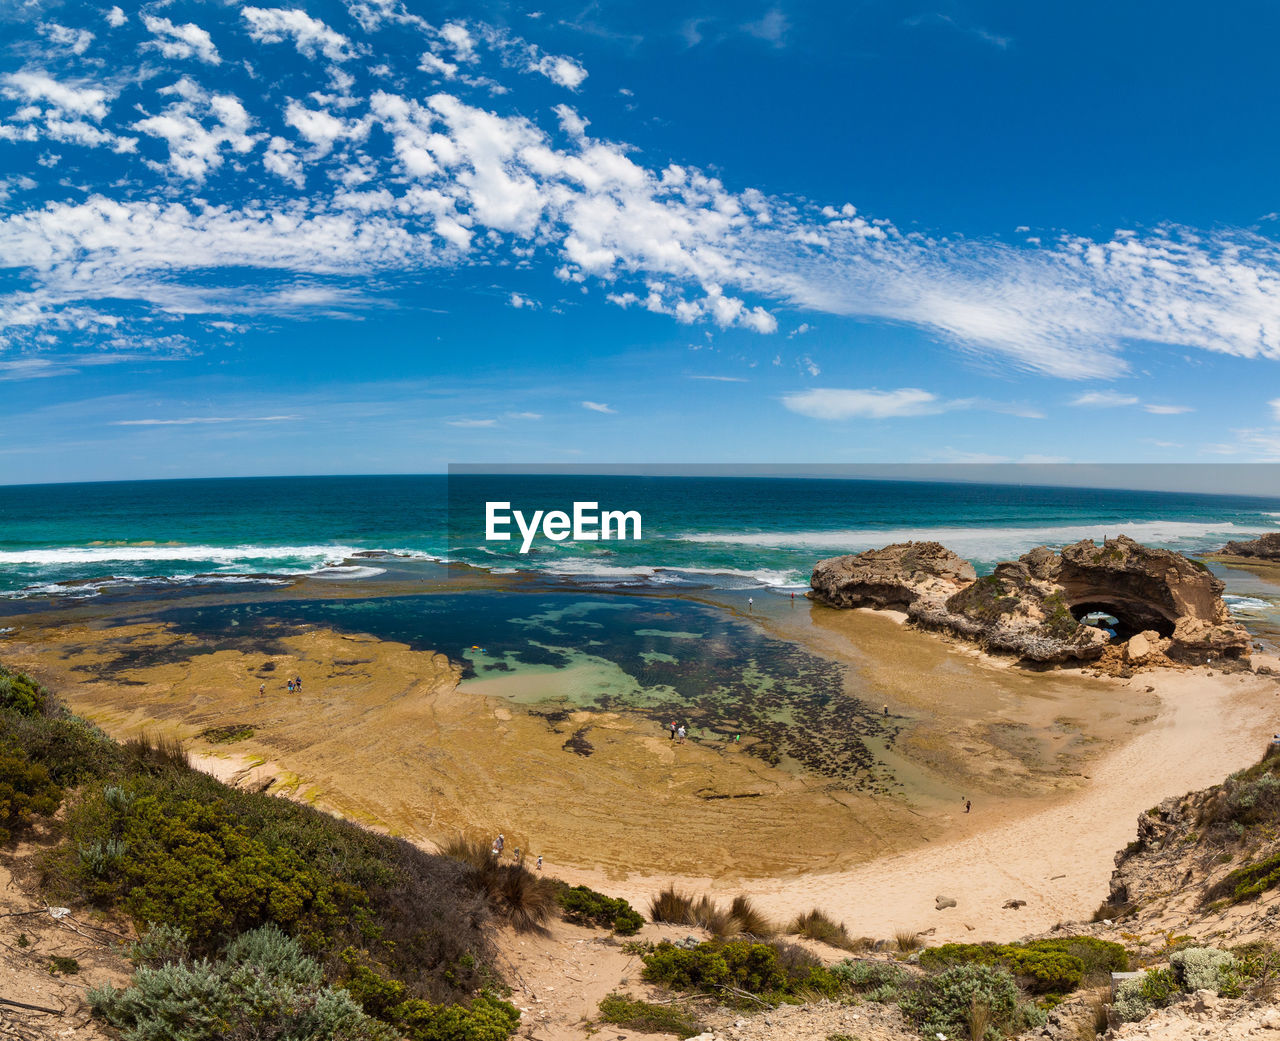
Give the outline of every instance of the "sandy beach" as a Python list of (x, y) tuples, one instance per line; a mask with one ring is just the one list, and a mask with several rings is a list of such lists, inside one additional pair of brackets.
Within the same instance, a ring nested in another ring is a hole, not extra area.
[[(1149, 672), (1123, 682), (1069, 671), (1029, 672), (904, 626), (891, 613), (842, 612), (782, 599), (755, 609), (751, 622), (847, 665), (850, 686), (905, 723), (895, 745), (876, 749), (899, 785), (892, 794), (866, 791), (803, 771), (771, 766), (739, 746), (710, 741), (678, 745), (649, 721), (624, 711), (548, 710), (458, 690), (459, 669), (445, 657), (366, 635), (314, 627), (277, 628), (216, 645), (159, 621), (107, 625), (90, 615), (50, 625), (38, 615), (21, 618), (0, 649), (7, 663), (29, 670), (61, 693), (73, 708), (121, 738), (146, 731), (179, 735), (202, 766), (227, 780), (271, 790), (428, 845), (465, 833), (483, 839), (503, 831), (509, 847), (544, 856), (548, 871), (628, 898), (641, 907), (666, 883), (726, 896), (748, 891), (779, 920), (819, 906), (861, 935), (890, 936), (899, 930), (933, 931), (934, 938), (1008, 938), (1088, 915), (1105, 897), (1114, 852), (1133, 838), (1137, 814), (1168, 796), (1212, 783), (1254, 760), (1280, 718), (1276, 681), (1249, 673)], [(293, 674), (308, 677), (301, 696), (282, 689)], [(938, 895), (956, 898), (956, 908), (935, 910)], [(1001, 909), (1012, 898), (1028, 902), (1019, 911)]]

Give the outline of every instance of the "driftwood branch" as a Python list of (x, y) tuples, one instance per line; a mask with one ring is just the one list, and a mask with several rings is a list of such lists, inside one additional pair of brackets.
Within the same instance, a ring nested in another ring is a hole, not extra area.
[(59, 1016), (63, 1014), (64, 1010), (57, 1010), (1, 997), (0, 998), (0, 1004), (43, 1013)]

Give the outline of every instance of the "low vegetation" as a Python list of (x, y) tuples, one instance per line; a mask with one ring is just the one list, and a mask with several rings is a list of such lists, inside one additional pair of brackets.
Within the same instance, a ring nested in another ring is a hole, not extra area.
[(815, 908), (809, 912), (799, 915), (788, 929), (789, 933), (824, 943), (830, 946), (849, 951), (866, 950), (872, 942), (865, 938), (856, 939), (851, 936), (843, 923), (837, 923), (820, 909)]
[(1088, 936), (1076, 936), (1009, 944), (946, 944), (923, 951), (920, 956), (920, 966), (932, 969), (944, 969), (959, 965), (979, 965), (1000, 967), (1008, 971), (1025, 989), (1034, 994), (1061, 996), (1074, 990), (1084, 982), (1096, 984), (1106, 981), (1112, 971), (1128, 971), (1128, 953), (1122, 945)]
[(633, 936), (645, 923), (645, 919), (624, 899), (607, 897), (583, 885), (572, 887), (564, 886), (557, 891), (556, 897), (565, 919), (576, 924), (596, 926), (609, 929), (621, 936)]
[(121, 745), (67, 711), (48, 692), (23, 675), (0, 669), (0, 840), (9, 841), (43, 820), (56, 840), (42, 859), (41, 882), (51, 899), (126, 913), (142, 936), (136, 977), (123, 991), (95, 990), (93, 1007), (129, 1041), (165, 1038), (409, 1038), (413, 1041), (502, 1041), (517, 1027), (519, 1011), (490, 992), (502, 984), (493, 966), (492, 923), (503, 918), (518, 927), (535, 927), (556, 909), (555, 884), (516, 867), (432, 854), (287, 800), (234, 789), (191, 769), (180, 743), (143, 737)]
[(694, 1036), (702, 1032), (702, 1026), (696, 1015), (687, 1004), (679, 1002), (659, 1004), (636, 999), (627, 994), (611, 993), (599, 1002), (600, 1021), (628, 1029), (651, 1033), (673, 1034), (682, 1039)]

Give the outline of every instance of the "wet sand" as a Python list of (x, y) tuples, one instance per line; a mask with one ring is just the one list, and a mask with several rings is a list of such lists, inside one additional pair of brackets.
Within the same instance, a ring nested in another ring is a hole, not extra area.
[[(1112, 855), (1132, 837), (1136, 815), (1160, 798), (1210, 783), (1257, 757), (1258, 744), (1280, 721), (1274, 681), (1249, 675), (1145, 674), (1125, 683), (1064, 671), (1033, 674), (903, 626), (887, 614), (836, 611), (778, 598), (751, 610), (753, 623), (849, 665), (849, 688), (906, 724), (893, 749), (876, 749), (901, 786), (892, 795), (870, 794), (820, 776), (767, 765), (740, 746), (722, 742), (675, 744), (649, 721), (626, 713), (541, 708), (458, 689), (459, 669), (443, 656), (362, 635), (311, 627), (271, 634), (258, 650), (250, 633), (233, 646), (211, 646), (155, 620), (107, 627), (91, 607), (57, 618), (34, 614), (3, 622), (15, 629), (0, 641), (0, 659), (36, 674), (78, 711), (120, 738), (151, 730), (182, 736), (207, 767), (225, 777), (304, 800), (378, 828), (431, 844), (465, 833), (485, 840), (503, 831), (508, 847), (546, 856), (547, 871), (627, 896), (640, 906), (666, 880), (717, 893), (752, 892), (779, 918), (820, 905), (869, 936), (935, 926), (941, 935), (1016, 935), (1091, 911), (1105, 896)], [(948, 890), (962, 902), (955, 912), (934, 912), (933, 897)], [(727, 594), (702, 598), (745, 615), (745, 599)], [(239, 739), (219, 745), (202, 732), (240, 727)], [(1020, 912), (1001, 912), (998, 904), (1014, 897), (1032, 903)], [(301, 696), (285, 691), (285, 677), (306, 677)]]

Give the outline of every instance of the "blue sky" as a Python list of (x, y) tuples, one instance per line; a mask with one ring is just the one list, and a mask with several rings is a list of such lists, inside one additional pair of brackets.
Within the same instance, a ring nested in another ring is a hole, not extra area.
[(1280, 8), (1244, 2), (1208, 16), (1201, 5), (1079, 4), (422, 3), (394, 0), (102, 3), (20, 0), (0, 10), (0, 482), (440, 469), (455, 461), (993, 462), (1004, 461), (1248, 462), (1280, 460), (1280, 246), (1276, 246), (1279, 80), (1270, 72)]

